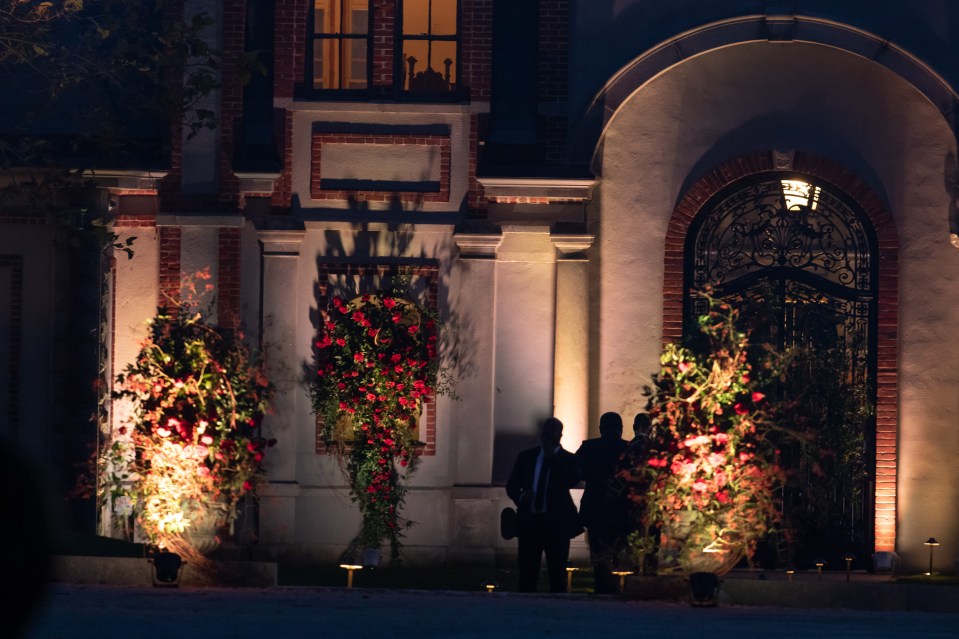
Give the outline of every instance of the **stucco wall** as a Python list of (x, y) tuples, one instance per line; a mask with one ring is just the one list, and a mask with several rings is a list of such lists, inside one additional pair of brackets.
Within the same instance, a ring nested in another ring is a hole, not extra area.
[(944, 565), (950, 565), (959, 545), (959, 495), (952, 466), (959, 452), (959, 346), (950, 338), (959, 316), (954, 273), (959, 263), (959, 253), (948, 244), (949, 183), (955, 151), (955, 139), (938, 111), (905, 82), (872, 62), (821, 46), (795, 43), (765, 43), (734, 46), (690, 59), (663, 74), (633, 96), (612, 119), (597, 155), (603, 181), (590, 213), (597, 237), (591, 256), (595, 361), (594, 407), (631, 414), (643, 404), (639, 390), (656, 368), (662, 329), (663, 248), (665, 228), (675, 204), (696, 178), (727, 159), (756, 150), (797, 149), (829, 157), (863, 178), (888, 205), (900, 235), (900, 320), (899, 551), (914, 567), (926, 556), (922, 541), (932, 535), (953, 551), (942, 552)]

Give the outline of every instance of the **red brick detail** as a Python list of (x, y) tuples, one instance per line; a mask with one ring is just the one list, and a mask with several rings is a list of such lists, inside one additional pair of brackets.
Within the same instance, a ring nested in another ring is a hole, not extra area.
[(8, 399), (7, 413), (6, 417), (10, 434), (15, 445), (20, 430), (21, 376), (23, 305), (23, 257), (19, 255), (0, 255), (0, 269), (11, 269), (11, 286), (10, 297), (3, 306), (7, 308), (9, 332), (7, 336), (7, 349), (9, 357), (7, 375), (7, 388), (5, 389)]
[(304, 64), (306, 43), (307, 20), (309, 13), (309, 0), (275, 0), (274, 53), (274, 98), (292, 98), (299, 90), (304, 80), (305, 68)]
[(218, 267), (217, 300), (218, 324), (223, 327), (234, 329), (238, 328), (240, 324), (240, 228), (220, 228), (218, 235)]
[(395, 53), (396, 13), (396, 0), (373, 0), (372, 40), (373, 38), (372, 70), (371, 85), (377, 87), (392, 88), (394, 80), (393, 76)]
[(472, 101), (490, 101), (492, 68), (492, 38), (493, 4), (492, 0), (462, 0), (460, 21), (461, 29), (460, 39), (461, 53), (461, 77), (460, 84), (467, 90)]
[(181, 229), (177, 227), (159, 227), (159, 291), (158, 306), (165, 306), (172, 313), (176, 312), (177, 304), (180, 300), (181, 278)]
[[(438, 308), (439, 267), (435, 265), (400, 266), (394, 265), (353, 264), (320, 264), (318, 270), (319, 308), (326, 309), (329, 303), (328, 290), (331, 277), (338, 276), (351, 276), (363, 278), (380, 278), (400, 274), (414, 278), (425, 278), (428, 282), (425, 306), (435, 312)], [(434, 456), (436, 452), (436, 421), (435, 400), (431, 399), (423, 403), (423, 412), (420, 423), (426, 430), (420, 434), (425, 445), (416, 453), (421, 456)], [(327, 454), (328, 450), (322, 438), (324, 419), (322, 415), (317, 415), (316, 420), (315, 449), (317, 454)]]
[(481, 218), (485, 217), (488, 206), (483, 187), (477, 179), (479, 147), (479, 120), (477, 114), (472, 114), (470, 118), (469, 156), (468, 163), (468, 215), (473, 218)]
[[(540, 104), (553, 104), (564, 107), (568, 96), (569, 5), (569, 0), (540, 0), (539, 7), (538, 95)], [(539, 120), (540, 135), (545, 151), (546, 162), (556, 162), (560, 160), (566, 142), (567, 120), (566, 116), (540, 115)]]
[[(399, 134), (384, 135), (345, 133), (314, 133), (312, 139), (312, 153), (310, 195), (312, 199), (323, 200), (390, 201), (398, 199), (403, 202), (449, 202), (450, 195), (451, 143), (449, 136), (431, 135)], [(441, 155), (439, 192), (428, 193), (413, 191), (370, 191), (348, 190), (329, 190), (321, 188), (322, 166), (322, 148), (324, 144), (358, 144), (439, 147)]]
[(114, 228), (151, 228), (156, 226), (156, 216), (147, 214), (122, 214), (116, 216), (113, 221)]
[[(797, 151), (791, 170), (829, 182), (855, 200), (866, 214), (875, 229), (879, 251), (876, 432), (875, 551), (894, 551), (896, 539), (898, 396), (898, 264), (899, 241), (893, 218), (867, 184), (847, 169), (829, 159)], [(774, 170), (771, 152), (757, 152), (730, 160), (705, 175), (694, 184), (676, 206), (667, 229), (664, 254), (663, 321), (663, 343), (681, 340), (683, 324), (684, 248), (687, 232), (693, 219), (712, 196), (727, 185), (745, 177)]]
[(292, 199), (292, 177), (293, 151), (292, 147), (293, 114), (290, 110), (284, 113), (282, 145), (282, 172), (275, 185), (270, 205), (275, 209), (289, 209)]

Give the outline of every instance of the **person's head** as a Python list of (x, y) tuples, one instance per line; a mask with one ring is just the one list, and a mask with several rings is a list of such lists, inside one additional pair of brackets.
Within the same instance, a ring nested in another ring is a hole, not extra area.
[(648, 435), (651, 427), (651, 421), (649, 415), (644, 412), (643, 413), (639, 413), (634, 417), (633, 426), (634, 435), (639, 436)]
[(560, 445), (563, 429), (563, 425), (561, 421), (553, 416), (545, 420), (542, 425), (541, 440), (543, 448), (554, 448)]
[(604, 438), (621, 438), (623, 430), (623, 422), (622, 418), (618, 413), (612, 412), (607, 412), (600, 417), (599, 426), (600, 435)]

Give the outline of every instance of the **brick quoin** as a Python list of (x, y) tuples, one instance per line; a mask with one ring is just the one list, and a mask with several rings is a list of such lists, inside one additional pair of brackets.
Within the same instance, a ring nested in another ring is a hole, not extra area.
[(240, 323), (240, 228), (220, 228), (218, 232), (218, 267), (217, 302), (218, 324), (223, 327), (233, 329), (238, 328)]
[(159, 227), (159, 287), (158, 306), (166, 307), (175, 316), (178, 307), (170, 302), (180, 302), (181, 272), (181, 229), (177, 227)]
[[(438, 306), (439, 267), (435, 264), (402, 266), (392, 265), (357, 264), (321, 264), (318, 268), (319, 309), (327, 309), (329, 302), (329, 282), (337, 277), (376, 277), (381, 278), (397, 275), (404, 275), (414, 278), (426, 278), (428, 283), (425, 306), (436, 313)], [(425, 445), (415, 453), (419, 456), (436, 456), (436, 421), (435, 398), (423, 402), (423, 413), (419, 421), (426, 430), (420, 434)], [(317, 454), (325, 454), (329, 453), (321, 434), (325, 423), (323, 415), (316, 415), (315, 450)]]
[(467, 89), (471, 100), (481, 102), (489, 102), (491, 93), (492, 57), (492, 38), (493, 4), (492, 0), (462, 0), (460, 21), (461, 29), (460, 37), (461, 55), (461, 75), (460, 84)]
[(391, 91), (393, 86), (393, 75), (395, 55), (396, 13), (396, 0), (374, 0), (371, 26), (373, 30), (371, 36), (373, 40), (372, 73), (371, 84), (375, 87), (381, 87)]
[[(889, 213), (867, 184), (844, 167), (828, 159), (797, 151), (791, 170), (829, 182), (854, 199), (865, 213), (875, 229), (879, 251), (877, 363), (876, 445), (875, 458), (876, 477), (874, 530), (876, 551), (895, 551), (896, 537), (898, 394), (898, 261), (899, 243), (894, 221)], [(727, 185), (748, 176), (775, 170), (771, 152), (758, 152), (729, 160), (698, 180), (675, 207), (667, 229), (664, 251), (663, 322), (663, 343), (676, 342), (682, 338), (683, 322), (684, 250), (686, 236), (691, 222), (710, 198)]]

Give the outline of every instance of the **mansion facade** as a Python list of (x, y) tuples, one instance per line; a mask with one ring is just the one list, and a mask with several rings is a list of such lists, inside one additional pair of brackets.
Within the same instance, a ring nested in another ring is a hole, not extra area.
[[(222, 65), (219, 87), (208, 99), (218, 127), (175, 138), (167, 166), (99, 170), (100, 208), (120, 244), (135, 236), (132, 259), (119, 252), (105, 264), (98, 338), (101, 368), (111, 380), (133, 359), (159, 302), (178, 293), (182, 275), (209, 269), (216, 287), (215, 316), (220, 325), (240, 327), (265, 350), (278, 392), (263, 433), (278, 442), (267, 455), (267, 484), (260, 489), (256, 549), (265, 556), (327, 561), (340, 555), (361, 521), (337, 463), (325, 450), (306, 384), (320, 313), (332, 295), (371, 293), (401, 274), (444, 320), (443, 365), (453, 374), (457, 398), (440, 396), (427, 405), (420, 425), (424, 447), (403, 514), (415, 522), (403, 541), (409, 561), (491, 561), (516, 549), (499, 535), (499, 512), (510, 503), (503, 488), (518, 451), (535, 445), (542, 419), (555, 414), (565, 425), (563, 447), (572, 451), (598, 432), (599, 415), (616, 410), (627, 423), (646, 406), (644, 393), (665, 342), (680, 340), (696, 305), (688, 290), (708, 284), (745, 296), (758, 281), (772, 282), (793, 314), (778, 328), (787, 341), (811, 340), (817, 330), (857, 345), (852, 375), (866, 388), (870, 416), (861, 438), (865, 472), (849, 522), (860, 548), (898, 553), (905, 569), (920, 570), (928, 559), (927, 537), (937, 538), (936, 570), (952, 571), (959, 554), (959, 354), (959, 165), (956, 153), (959, 95), (959, 7), (955, 3), (782, 1), (626, 0), (225, 0), (185, 3), (185, 11), (205, 8), (215, 20), (209, 36), (226, 56), (255, 51), (268, 71), (244, 84), (230, 65)], [(51, 453), (76, 412), (57, 405), (64, 369), (57, 346), (68, 332), (72, 274), (49, 225), (0, 211), (0, 252), (2, 428), (27, 455), (56, 462), (68, 455)], [(100, 531), (110, 532), (110, 513), (100, 513)], [(123, 407), (111, 407), (110, 419), (121, 424)]]

